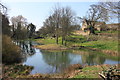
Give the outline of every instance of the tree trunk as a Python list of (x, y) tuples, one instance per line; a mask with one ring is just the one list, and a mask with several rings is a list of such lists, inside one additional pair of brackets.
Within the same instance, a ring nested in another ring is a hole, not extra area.
[(64, 37), (62, 35), (62, 46), (64, 43)]
[(66, 38), (64, 38), (65, 43), (64, 44), (66, 47), (67, 43), (66, 42)]
[(58, 44), (58, 34), (56, 37), (56, 44)]

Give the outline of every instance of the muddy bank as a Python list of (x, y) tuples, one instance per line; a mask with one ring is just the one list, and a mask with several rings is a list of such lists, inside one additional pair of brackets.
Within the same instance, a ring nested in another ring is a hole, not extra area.
[(102, 52), (111, 56), (118, 56), (119, 55), (118, 51), (107, 50), (103, 50), (96, 48), (87, 47), (83, 46), (72, 46), (71, 49), (88, 49), (89, 50)]
[(5, 80), (9, 80), (10, 78), (14, 78), (12, 79), (17, 78), (70, 78), (74, 76), (81, 71), (82, 67), (80, 64), (75, 64), (70, 66), (65, 69), (63, 73), (48, 74), (37, 74), (39, 73), (32, 75), (30, 73), (33, 68), (34, 67), (19, 64), (14, 64), (16, 65), (3, 65), (4, 69), (3, 70), (4, 75), (3, 73), (3, 77)]
[(16, 78), (20, 76), (22, 76), (25, 75), (23, 76), (29, 75), (29, 74), (33, 68), (34, 67), (20, 64), (4, 65), (3, 63), (2, 68), (3, 66), (2, 73), (3, 73), (2, 76), (4, 79), (11, 78)]
[(119, 52), (118, 54), (118, 51), (107, 50), (103, 50), (96, 48), (91, 48), (87, 47), (87, 49), (88, 49), (96, 51), (102, 52), (111, 56), (118, 56)]
[(54, 44), (47, 44), (45, 45), (39, 45), (33, 46), (33, 47), (44, 50), (68, 50), (68, 48), (62, 45)]
[[(64, 68), (64, 72), (60, 73), (50, 74), (38, 74), (38, 73), (33, 75), (29, 75), (25, 77), (30, 78), (71, 78), (78, 74), (78, 73), (82, 71), (81, 70), (83, 67), (79, 64), (75, 64), (71, 65), (65, 69)], [(25, 76), (21, 76), (21, 78), (24, 78)]]
[[(92, 75), (94, 77), (95, 74), (96, 77), (95, 78), (100, 78), (99, 73), (104, 69), (102, 68), (106, 69), (110, 67), (111, 66), (113, 65), (106, 65), (108, 64), (99, 65), (89, 66), (85, 65), (87, 66), (82, 66), (79, 64), (75, 64), (71, 65), (65, 69), (64, 68), (64, 72), (63, 73), (49, 74), (37, 74), (31, 75), (29, 74), (33, 67), (24, 65), (25, 66), (19, 65), (21, 64), (17, 65), (17, 63), (14, 67), (13, 65), (11, 66), (4, 66), (4, 73), (3, 77), (7, 80), (7, 79), (11, 78), (15, 79), (13, 78), (24, 78), (22, 79), (27, 78), (48, 78), (46, 79), (53, 78), (77, 78), (75, 77), (80, 75), (81, 77), (81, 75), (85, 77), (87, 75)], [(86, 78), (88, 78), (87, 76)]]

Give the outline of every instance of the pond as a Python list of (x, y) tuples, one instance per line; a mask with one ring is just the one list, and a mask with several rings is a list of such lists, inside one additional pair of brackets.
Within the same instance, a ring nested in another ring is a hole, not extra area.
[(67, 67), (72, 64), (90, 65), (105, 64), (118, 64), (118, 60), (110, 57), (109, 56), (105, 56), (100, 53), (95, 51), (81, 50), (77, 50), (61, 51), (52, 51), (42, 50), (35, 48), (31, 47), (34, 45), (37, 45), (37, 43), (29, 41), (25, 41), (27, 42), (22, 42), (21, 45), (21, 49), (23, 50), (22, 54), (24, 55), (23, 61), (22, 61), (24, 66), (25, 65), (33, 66), (34, 68), (31, 72), (30, 74), (42, 73), (43, 74), (50, 73), (48, 74), (52, 73), (56, 73), (61, 72)]

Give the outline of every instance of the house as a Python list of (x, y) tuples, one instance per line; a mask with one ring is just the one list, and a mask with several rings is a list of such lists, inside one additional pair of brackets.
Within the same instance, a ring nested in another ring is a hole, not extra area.
[(108, 29), (109, 30), (118, 30), (119, 26), (120, 28), (120, 23), (115, 23), (113, 24), (106, 24), (106, 26)]
[[(104, 22), (95, 22), (95, 24), (94, 28), (99, 31), (101, 31), (101, 28), (107, 24)], [(83, 31), (88, 30), (88, 25), (89, 27), (88, 22), (89, 21), (84, 20), (82, 24), (82, 26), (81, 30)], [(92, 22), (93, 22), (93, 21), (92, 20)]]
[[(108, 24), (107, 24), (104, 22), (96, 22), (94, 27), (95, 29), (96, 30), (101, 31), (114, 30), (118, 30), (120, 26), (120, 23)], [(76, 29), (75, 34), (80, 35), (89, 35), (90, 34), (90, 30), (88, 29), (88, 25), (89, 26), (87, 22), (89, 21), (84, 20), (82, 24), (82, 26), (80, 30), (77, 30)]]

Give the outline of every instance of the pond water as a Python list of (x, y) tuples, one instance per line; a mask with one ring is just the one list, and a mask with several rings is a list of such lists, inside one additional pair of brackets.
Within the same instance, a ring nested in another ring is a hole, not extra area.
[(62, 51), (56, 51), (58, 52), (52, 51), (53, 52), (44, 50), (37, 49), (32, 47), (33, 45), (37, 45), (37, 43), (28, 41), (25, 42), (22, 42), (21, 44), (21, 48), (23, 51), (24, 58), (23, 59), (23, 65), (27, 65), (35, 67), (34, 68), (31, 72), (30, 74), (41, 73), (45, 74), (48, 73), (56, 73), (61, 72), (67, 67), (72, 64), (90, 65), (105, 64), (118, 64), (118, 60), (113, 58), (108, 57), (110, 56), (105, 56), (98, 52), (92, 51), (82, 50), (78, 50)]

